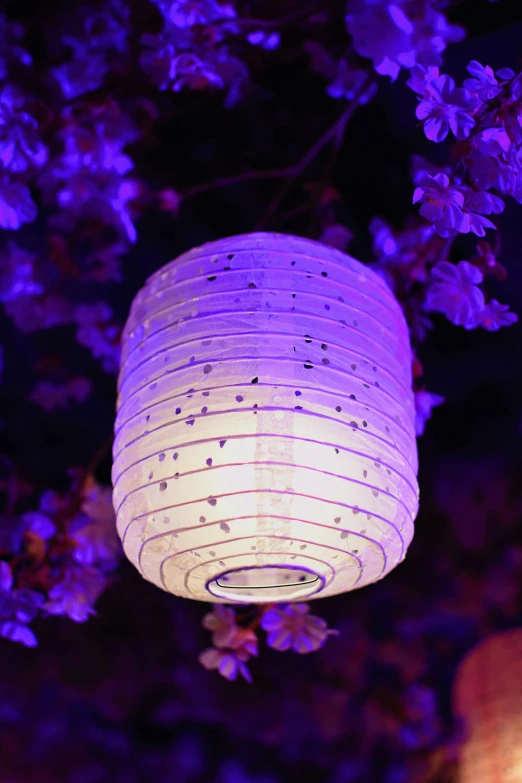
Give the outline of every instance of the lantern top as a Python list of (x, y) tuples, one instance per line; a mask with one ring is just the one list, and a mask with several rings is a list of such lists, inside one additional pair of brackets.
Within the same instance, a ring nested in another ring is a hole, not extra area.
[[(294, 235), (275, 232), (255, 232), (246, 234), (241, 234), (210, 241), (187, 251), (179, 256), (173, 261), (177, 266), (196, 259), (200, 260), (207, 256), (225, 252), (229, 255), (250, 250), (256, 252), (256, 265), (259, 265), (259, 251), (265, 249), (272, 251), (294, 252), (300, 255), (308, 255), (315, 260), (325, 260), (359, 274), (364, 270), (364, 276), (375, 282), (390, 294), (389, 288), (384, 279), (368, 266), (362, 264), (351, 256), (331, 246), (327, 246), (318, 241)], [(147, 283), (154, 281), (165, 273), (166, 266), (156, 271), (148, 278)]]

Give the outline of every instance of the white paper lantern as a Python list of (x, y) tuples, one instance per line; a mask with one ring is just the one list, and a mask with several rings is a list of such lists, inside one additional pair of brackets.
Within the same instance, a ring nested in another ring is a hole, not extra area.
[(154, 274), (136, 297), (124, 332), (113, 470), (114, 496), (118, 527), (126, 553), (145, 578), (175, 595), (212, 602), (250, 602), (289, 601), (327, 596), (360, 587), (380, 579), (405, 557), (418, 507), (417, 465), (409, 338), (402, 311), (384, 281), (364, 265), (338, 251), (312, 241), (284, 235), (259, 233), (228, 238), (193, 249)]
[(458, 783), (520, 783), (522, 779), (522, 629), (515, 629), (493, 635), (482, 642), (467, 655), (460, 666), (455, 680), (454, 695), (455, 712), (463, 720), (466, 738), (459, 752)]

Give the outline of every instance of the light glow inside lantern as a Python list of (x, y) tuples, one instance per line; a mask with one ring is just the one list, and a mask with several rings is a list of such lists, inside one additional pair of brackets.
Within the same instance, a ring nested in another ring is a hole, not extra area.
[(466, 738), (459, 752), (458, 783), (520, 783), (522, 779), (522, 629), (516, 629), (492, 635), (483, 641), (466, 656), (458, 670), (454, 688), (454, 702), (456, 715), (463, 719)]
[(418, 507), (417, 465), (409, 335), (401, 309), (383, 279), (342, 252), (299, 237), (260, 233), (227, 238), (193, 249), (154, 274), (134, 300), (123, 338), (113, 469), (114, 498), (118, 528), (126, 554), (147, 580), (176, 595), (213, 602), (249, 602), (294, 601), (345, 592), (380, 579), (403, 559), (413, 534), (413, 523)]

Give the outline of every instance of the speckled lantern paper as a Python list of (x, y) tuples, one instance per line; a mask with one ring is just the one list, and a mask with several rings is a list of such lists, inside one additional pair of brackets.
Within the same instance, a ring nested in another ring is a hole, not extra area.
[(516, 629), (494, 635), (482, 642), (465, 658), (458, 671), (455, 682), (454, 695), (455, 713), (463, 719), (466, 738), (460, 749), (458, 783), (520, 783), (522, 779), (522, 629)]
[(405, 557), (418, 505), (417, 467), (409, 337), (401, 309), (383, 280), (357, 261), (336, 250), (308, 240), (284, 235), (260, 233), (227, 238), (193, 249), (154, 274), (136, 297), (124, 332), (112, 481), (118, 528), (127, 555), (146, 579), (173, 594), (206, 601), (285, 601), (326, 596), (358, 588), (381, 578)]

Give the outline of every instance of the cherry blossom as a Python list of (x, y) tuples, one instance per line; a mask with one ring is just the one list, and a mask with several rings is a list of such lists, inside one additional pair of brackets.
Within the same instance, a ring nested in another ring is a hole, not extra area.
[(231, 639), (238, 629), (235, 612), (232, 608), (222, 605), (218, 605), (213, 608), (212, 612), (208, 613), (203, 619), (202, 624), (204, 628), (212, 632), (212, 642), (217, 647), (228, 647)]
[(106, 371), (111, 372), (117, 370), (120, 351), (119, 341), (121, 328), (111, 321), (112, 313), (109, 307), (103, 301), (88, 305), (80, 305), (75, 309), (74, 318), (78, 326), (77, 335), (78, 342), (90, 350), (95, 358), (100, 359)]
[(497, 300), (493, 299), (485, 306), (480, 319), (480, 325), (485, 329), (489, 331), (497, 331), (504, 326), (510, 326), (518, 321), (518, 316), (514, 313), (510, 312), (509, 305), (500, 304)]
[(472, 60), (466, 68), (473, 78), (464, 81), (464, 87), (468, 90), (474, 93), (482, 100), (486, 101), (496, 97), (502, 92), (502, 88), (499, 84), (498, 78), (502, 81), (507, 81), (513, 78), (514, 72), (510, 69), (502, 69), (497, 72), (497, 77), (490, 66), (483, 66), (478, 61)]
[(70, 528), (70, 533), (75, 543), (73, 558), (76, 562), (88, 566), (97, 565), (105, 571), (113, 570), (118, 564), (121, 554), (121, 545), (116, 530), (115, 517), (111, 488), (94, 483), (87, 491), (81, 507), (83, 514), (74, 520)]
[(329, 629), (324, 619), (309, 614), (309, 606), (303, 602), (298, 604), (291, 604), (283, 608), (270, 608), (263, 615), (261, 622), (261, 627), (268, 632), (267, 639), (267, 645), (281, 651), (292, 649), (296, 652), (303, 654), (309, 653), (317, 650), (323, 646), (328, 636), (337, 632)]
[(49, 600), (42, 606), (47, 613), (55, 615), (66, 615), (75, 622), (81, 623), (87, 621), (90, 615), (95, 613), (93, 606), (103, 591), (106, 585), (106, 578), (98, 569), (94, 568), (72, 566), (66, 572), (63, 578), (58, 581), (48, 592)]
[(420, 214), (434, 224), (435, 229), (440, 236), (446, 237), (456, 233), (468, 233), (470, 229), (469, 215), (464, 213), (464, 194), (455, 186), (450, 184), (450, 179), (444, 174), (440, 173), (433, 176), (427, 173), (419, 179), (413, 198), (413, 203), (421, 202)]
[(25, 223), (30, 223), (34, 221), (37, 215), (37, 207), (33, 200), (29, 189), (26, 185), (12, 181), (7, 173), (0, 173), (0, 227), (10, 230), (17, 230)]
[(422, 96), (416, 111), (417, 118), (424, 121), (424, 128), (427, 138), (437, 143), (443, 141), (450, 131), (460, 140), (467, 138), (475, 124), (471, 113), (477, 108), (479, 101), (471, 92), (461, 88), (456, 88), (454, 80), (448, 75), (438, 75), (438, 68), (425, 69), (421, 66), (415, 66), (412, 72), (412, 79), (407, 83)]
[(23, 98), (18, 92), (5, 87), (0, 93), (0, 161), (5, 170), (15, 173), (24, 173), (31, 167), (41, 167), (47, 162), (48, 152), (38, 132), (38, 123), (31, 115), (21, 110), (24, 102)]
[(225, 639), (221, 634), (220, 630), (215, 631), (222, 642), (226, 642), (226, 646), (208, 648), (199, 655), (199, 661), (206, 669), (213, 670), (217, 669), (222, 676), (229, 680), (236, 680), (239, 675), (251, 683), (252, 678), (246, 663), (252, 656), (258, 655), (257, 638), (253, 630), (238, 628), (232, 635)]
[(372, 60), (377, 73), (396, 79), (402, 67), (409, 68), (417, 64), (428, 65), (441, 63), (441, 54), (447, 44), (461, 40), (464, 36), (464, 30), (458, 26), (450, 25), (443, 14), (427, 2), (420, 9), (415, 0), (398, 0), (394, 4), (384, 0), (350, 0), (347, 7), (346, 23), (349, 32), (353, 37), (357, 53)]
[(10, 240), (6, 244), (0, 256), (0, 302), (6, 303), (15, 300), (19, 297), (31, 297), (43, 293), (43, 286), (35, 278), (35, 264), (36, 256)]
[(483, 281), (483, 274), (467, 261), (462, 261), (455, 265), (447, 262), (440, 262), (432, 268), (432, 277), (435, 281), (427, 288), (425, 306), (427, 310), (442, 312), (453, 323), (469, 329), (475, 327), (485, 307), (484, 295), (478, 285)]

